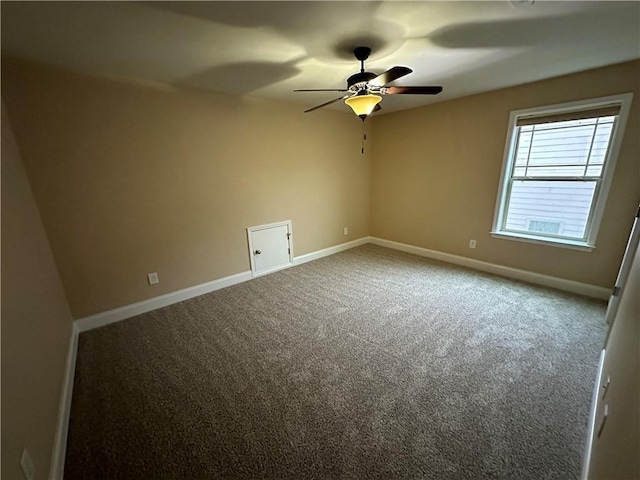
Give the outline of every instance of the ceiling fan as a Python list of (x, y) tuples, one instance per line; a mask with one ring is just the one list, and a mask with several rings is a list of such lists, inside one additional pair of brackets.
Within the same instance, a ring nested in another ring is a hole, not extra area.
[(360, 72), (347, 78), (347, 89), (298, 89), (293, 92), (325, 91), (330, 92), (346, 92), (344, 95), (306, 110), (305, 113), (319, 109), (344, 99), (346, 104), (364, 121), (366, 117), (372, 113), (381, 109), (379, 103), (382, 99), (381, 95), (411, 94), (416, 95), (436, 95), (444, 89), (440, 86), (386, 86), (390, 83), (413, 72), (411, 69), (403, 66), (395, 66), (379, 75), (364, 70), (364, 63), (368, 58), (371, 52), (370, 47), (361, 46), (354, 49), (354, 55), (361, 65)]

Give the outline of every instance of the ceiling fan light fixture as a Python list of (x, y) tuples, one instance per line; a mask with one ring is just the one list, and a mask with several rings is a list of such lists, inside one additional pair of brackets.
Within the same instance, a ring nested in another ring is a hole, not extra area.
[(363, 95), (357, 95), (347, 98), (345, 102), (353, 111), (356, 115), (362, 118), (367, 116), (371, 114), (376, 106), (382, 99), (382, 97), (378, 95), (368, 94)]

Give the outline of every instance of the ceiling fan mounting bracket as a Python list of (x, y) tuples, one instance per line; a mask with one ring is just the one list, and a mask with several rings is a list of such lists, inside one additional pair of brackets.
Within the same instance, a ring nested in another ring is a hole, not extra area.
[(354, 49), (354, 54), (357, 60), (358, 60), (362, 62), (368, 59), (369, 56), (371, 52), (371, 48), (369, 47), (363, 46), (359, 46)]

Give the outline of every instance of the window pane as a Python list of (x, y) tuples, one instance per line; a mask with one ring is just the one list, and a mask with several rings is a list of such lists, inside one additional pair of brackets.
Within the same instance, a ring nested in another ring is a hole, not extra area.
[(596, 181), (552, 181), (514, 180), (512, 183), (504, 229), (514, 231), (535, 233), (543, 235), (560, 236), (578, 239), (583, 239), (596, 186)]
[(518, 144), (515, 161), (516, 166), (522, 166), (526, 165), (528, 157), (529, 151), (529, 146), (531, 141), (533, 126), (523, 127), (522, 126), (518, 140)]
[(596, 177), (602, 175), (602, 165), (590, 165), (587, 169), (587, 176), (592, 176)]
[(613, 125), (612, 123), (607, 123), (603, 124), (599, 124), (596, 130), (596, 134), (595, 135), (589, 163), (592, 164), (597, 163), (601, 164), (604, 163), (605, 158), (608, 148), (609, 141), (611, 136)]
[[(528, 125), (520, 128), (515, 154), (515, 162), (514, 177), (581, 177), (585, 175), (587, 164), (593, 164), (600, 165), (604, 163), (612, 131), (614, 117), (597, 118)], [(526, 169), (523, 173), (520, 167)]]

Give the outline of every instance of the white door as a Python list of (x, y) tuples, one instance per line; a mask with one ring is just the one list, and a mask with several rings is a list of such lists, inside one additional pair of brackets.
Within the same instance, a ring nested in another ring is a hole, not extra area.
[(594, 389), (583, 468), (582, 479), (640, 479), (640, 462), (638, 454), (640, 450), (640, 432), (638, 428), (640, 424), (640, 390), (639, 386), (640, 350), (638, 339), (640, 335), (640, 304), (638, 300), (640, 289), (640, 250), (636, 242), (624, 257), (629, 263), (625, 283), (619, 294), (619, 304), (614, 316), (601, 358), (601, 362), (597, 382)]
[(609, 323), (609, 334), (611, 330), (613, 320), (616, 315), (620, 300), (620, 294), (625, 285), (632, 263), (633, 253), (640, 242), (640, 205), (636, 215), (619, 272), (616, 281), (614, 289), (609, 301), (605, 317), (607, 325)]
[(291, 245), (291, 221), (271, 224), (248, 228), (248, 234), (252, 275), (257, 276), (276, 271), (292, 265), (293, 261), (293, 257)]

